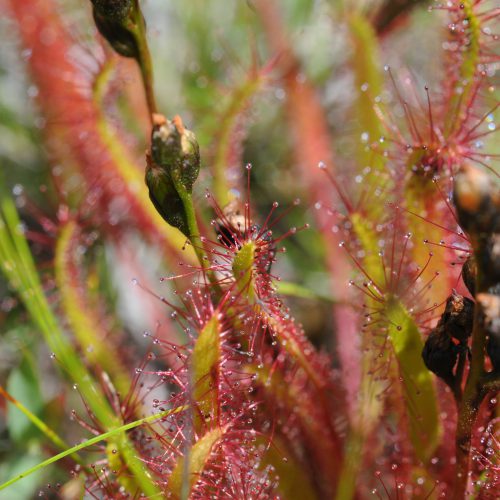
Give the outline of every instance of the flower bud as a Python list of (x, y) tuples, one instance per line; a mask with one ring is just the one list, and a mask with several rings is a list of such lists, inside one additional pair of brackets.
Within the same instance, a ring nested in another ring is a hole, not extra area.
[(126, 19), (132, 7), (132, 0), (91, 0), (95, 11), (101, 16), (109, 20), (110, 21), (121, 22)]
[(134, 29), (135, 22), (145, 23), (140, 11), (136, 12), (136, 9), (132, 0), (92, 0), (94, 21), (100, 33), (109, 43), (117, 53), (125, 57), (139, 59), (139, 50)]
[(157, 114), (153, 117), (154, 121), (154, 125), (152, 133), (152, 140), (151, 153), (153, 161), (163, 169), (167, 171), (176, 185), (179, 183), (178, 188), (182, 186), (188, 193), (192, 193), (192, 187), (198, 176), (200, 168), (200, 160), (199, 147), (194, 133), (188, 130), (184, 127), (180, 117), (176, 116), (172, 121), (167, 120), (161, 115)]
[(184, 201), (191, 191), (199, 172), (200, 166), (199, 148), (194, 134), (190, 131), (185, 129), (180, 118), (176, 116), (173, 121), (166, 120), (162, 115), (154, 115), (154, 124), (151, 142), (151, 152), (148, 156), (145, 181), (149, 189), (149, 196), (155, 207), (162, 217), (171, 225), (181, 230), (185, 235), (189, 237), (188, 223)]
[(181, 230), (184, 235), (189, 236), (188, 225), (184, 207), (182, 200), (175, 188), (174, 184), (168, 172), (153, 161), (150, 155), (148, 154), (145, 180), (149, 190), (149, 197), (158, 212), (167, 223)]

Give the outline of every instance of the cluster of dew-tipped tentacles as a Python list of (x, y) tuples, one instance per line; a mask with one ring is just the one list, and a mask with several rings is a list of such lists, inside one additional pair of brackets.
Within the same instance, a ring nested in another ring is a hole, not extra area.
[[(213, 202), (217, 217), (213, 224), (216, 238), (201, 236), (191, 193), (201, 165), (197, 140), (177, 116), (171, 122), (152, 109), (154, 99), (148, 94), (153, 127), (145, 177), (152, 203), (166, 222), (180, 230), (191, 244), (200, 262), (188, 270), (197, 285), (176, 295), (181, 305), (169, 304), (189, 340), (183, 347), (154, 340), (162, 346), (169, 370), (148, 373), (166, 384), (169, 397), (153, 404), (159, 409), (178, 408), (177, 412), (149, 428), (150, 436), (138, 431), (136, 445), (162, 490), (173, 497), (212, 498), (269, 498), (277, 495), (279, 487), (302, 488), (305, 498), (317, 494), (330, 498), (339, 487), (337, 470), (349, 460), (343, 427), (347, 417), (335, 402), (342, 399), (328, 360), (313, 348), (274, 290), (272, 270), (280, 239), (273, 236), (269, 217), (260, 227), (252, 216), (249, 200), (221, 209)], [(418, 363), (414, 358), (422, 355), (425, 365), (451, 388), (459, 409), (457, 437), (457, 483), (466, 481), (473, 432), (472, 425), (484, 397), (491, 392), (490, 384), (498, 384), (499, 356), (499, 242), (499, 192), (486, 174), (464, 162), (456, 166), (456, 153), (443, 153), (453, 141), (460, 144), (462, 158), (471, 153), (467, 148), (471, 140), (471, 128), (454, 128), (445, 140), (438, 133), (429, 110), (429, 137), (423, 137), (413, 122), (409, 127), (413, 144), (403, 143), (398, 158), (404, 158), (404, 167), (412, 166), (407, 194), (425, 193), (432, 179), (443, 172), (458, 172), (454, 182), (454, 198), (460, 223), (474, 251), (463, 267), (463, 278), (474, 301), (454, 291), (446, 301), (444, 312), (427, 339), (422, 352), (399, 355), (398, 362)], [(376, 313), (367, 313), (369, 339), (381, 335), (375, 349), (387, 350), (387, 338), (413, 326), (404, 301), (420, 299), (411, 287), (423, 273), (419, 270), (411, 279), (412, 269), (400, 270), (406, 263), (406, 242), (398, 263), (391, 262), (390, 277), (385, 289), (374, 276), (383, 274), (365, 263), (359, 266), (368, 279), (363, 285), (372, 305), (382, 302), (385, 317), (395, 316), (405, 325), (394, 322), (395, 332), (371, 319)], [(99, 10), (102, 2), (95, 2), (97, 26), (117, 51), (145, 63), (138, 37), (127, 37), (127, 23)], [(419, 416), (418, 397), (423, 391), (433, 396), (428, 378), (421, 386), (409, 377), (403, 383), (408, 394), (415, 392), (415, 401), (408, 402), (418, 407), (408, 424), (413, 446), (418, 449), (418, 422), (432, 422), (433, 416)], [(351, 233), (358, 241), (364, 229), (358, 213), (349, 213)], [(391, 380), (391, 364), (386, 362), (387, 354), (381, 351), (385, 374), (377, 378)], [(124, 478), (117, 473), (114, 482), (107, 477), (109, 494)], [(472, 102), (481, 85), (475, 83), (465, 94)], [(437, 437), (423, 429), (424, 443)], [(459, 20), (463, 18), (459, 8), (449, 10)], [(489, 365), (483, 365), (486, 350)], [(398, 472), (409, 480), (409, 472)], [(450, 99), (450, 107), (460, 104)], [(497, 480), (489, 478), (489, 488)], [(464, 45), (469, 34), (464, 30)]]
[[(181, 305), (169, 304), (189, 340), (183, 347), (160, 342), (171, 370), (156, 373), (172, 390), (170, 399), (156, 403), (161, 408), (186, 408), (167, 419), (160, 432), (154, 432), (160, 444), (169, 443), (167, 450), (157, 447), (157, 456), (149, 454), (147, 461), (159, 477), (165, 477), (165, 489), (179, 495), (187, 469), (190, 494), (195, 498), (272, 498), (280, 476), (288, 476), (291, 484), (300, 485), (306, 494), (316, 488), (324, 495), (333, 494), (335, 478), (328, 473), (339, 466), (342, 452), (340, 429), (343, 417), (342, 411), (335, 410), (337, 389), (328, 358), (317, 353), (275, 291), (272, 269), (282, 238), (298, 230), (294, 227), (286, 234), (274, 238), (272, 227), (282, 216), (273, 217), (277, 204), (273, 206), (268, 218), (260, 226), (253, 218), (249, 202), (234, 203), (222, 210), (213, 202), (217, 218), (213, 220), (214, 238), (202, 237), (196, 231), (185, 207), (199, 168), (199, 156), (194, 135), (183, 126), (179, 118), (169, 121), (155, 114), (146, 179), (153, 203), (168, 222), (182, 230), (200, 255), (201, 263), (186, 270), (196, 285), (177, 295)], [(308, 457), (308, 466), (298, 457)]]

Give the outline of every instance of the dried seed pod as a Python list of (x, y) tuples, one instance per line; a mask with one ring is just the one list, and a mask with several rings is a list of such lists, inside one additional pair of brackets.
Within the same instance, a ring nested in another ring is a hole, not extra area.
[[(483, 250), (479, 254), (480, 263), (483, 269), (483, 273), (487, 275), (486, 279), (487, 283), (493, 285), (500, 282), (500, 231), (492, 234), (486, 239)], [(499, 208), (499, 214), (500, 212), (500, 206)]]
[(447, 334), (462, 343), (466, 343), (472, 332), (474, 312), (474, 302), (471, 300), (457, 293), (453, 290), (446, 303), (445, 310), (439, 322)]
[(220, 242), (228, 248), (235, 247), (239, 250), (245, 242), (254, 241), (258, 242), (255, 249), (255, 256), (256, 267), (269, 273), (276, 254), (276, 246), (271, 234), (267, 231), (263, 231), (260, 225), (255, 223), (246, 216), (239, 200), (235, 199), (228, 204), (222, 211), (221, 217), (215, 220), (215, 231)]
[(457, 361), (459, 353), (468, 349), (467, 344), (467, 340), (472, 333), (474, 312), (474, 302), (453, 290), (452, 294), (447, 298), (445, 309), (437, 325), (427, 338), (422, 353), (422, 357), (427, 368), (441, 378), (452, 387), (454, 384), (455, 376), (453, 373), (453, 369)]
[(181, 198), (177, 192), (169, 174), (152, 160), (151, 156), (147, 155), (146, 179), (146, 183), (149, 189), (149, 197), (158, 212), (168, 224), (181, 230), (184, 235), (189, 236), (188, 224), (183, 203)]
[(454, 343), (450, 336), (443, 330), (442, 326), (437, 326), (426, 339), (422, 352), (422, 356), (424, 363), (429, 370), (442, 379), (450, 386), (454, 384), (454, 378), (453, 369), (457, 361), (458, 355), (461, 347)]

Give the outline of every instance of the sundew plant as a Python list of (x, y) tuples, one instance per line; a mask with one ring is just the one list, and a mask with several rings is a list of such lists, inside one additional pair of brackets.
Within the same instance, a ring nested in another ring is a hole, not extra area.
[(495, 499), (500, 497), (500, 237), (499, 141), (500, 7), (498, 0), (190, 0), (2, 0), (0, 75), (0, 499), (299, 499)]

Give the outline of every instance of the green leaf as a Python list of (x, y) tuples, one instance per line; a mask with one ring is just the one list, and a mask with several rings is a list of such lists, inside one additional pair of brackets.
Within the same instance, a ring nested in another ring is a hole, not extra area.
[(256, 247), (254, 242), (250, 241), (251, 242), (246, 242), (236, 254), (233, 260), (232, 267), (233, 274), (237, 284), (238, 291), (247, 299), (249, 303), (253, 303), (255, 299), (255, 289), (253, 279), (253, 268), (255, 257), (255, 251)]
[(476, 82), (475, 76), (478, 75), (481, 51), (480, 41), (482, 24), (475, 11), (475, 4), (477, 3), (472, 0), (463, 0), (460, 7), (463, 13), (464, 24), (467, 36), (467, 42), (460, 47), (461, 55), (461, 62), (458, 67), (454, 71), (459, 76), (453, 81), (454, 87), (449, 90), (451, 96), (448, 103), (448, 113), (445, 114), (445, 136), (449, 136), (463, 124), (465, 110), (469, 104), (469, 98)]
[(101, 318), (97, 316), (88, 299), (88, 286), (79, 274), (82, 263), (78, 259), (76, 250), (82, 236), (78, 223), (71, 219), (61, 226), (55, 249), (55, 278), (60, 295), (62, 308), (70, 326), (81, 347), (87, 361), (99, 371), (103, 370), (111, 376), (113, 383), (121, 394), (126, 394), (130, 389), (130, 379), (128, 371), (123, 366), (119, 357), (109, 356), (109, 349), (107, 344), (103, 341), (106, 337), (107, 332), (103, 330)]
[(192, 361), (193, 399), (195, 403), (194, 416), (194, 425), (197, 432), (199, 432), (203, 429), (211, 422), (215, 424), (218, 422), (219, 404), (219, 382), (221, 349), (220, 340), (220, 324), (215, 314), (206, 324), (200, 333), (193, 350)]
[(217, 428), (208, 432), (190, 448), (188, 457), (189, 463), (187, 467), (186, 466), (184, 457), (180, 457), (175, 467), (170, 476), (169, 481), (170, 492), (174, 499), (184, 498), (188, 498), (193, 487), (203, 471), (209, 458), (215, 444), (221, 439), (223, 432), (222, 428)]
[[(315, 491), (310, 478), (306, 471), (288, 451), (283, 440), (280, 440), (277, 436), (273, 436), (273, 444), (266, 452), (263, 456), (262, 465), (271, 465), (279, 479), (277, 487), (283, 498), (287, 500), (314, 500), (319, 498)], [(264, 439), (257, 440), (264, 445), (267, 444)]]
[(378, 239), (373, 227), (374, 226), (373, 222), (362, 214), (358, 213), (353, 213), (350, 218), (356, 235), (359, 239), (365, 253), (363, 260), (363, 266), (370, 278), (379, 288), (385, 283), (384, 269), (381, 259), (378, 253)]
[(388, 334), (398, 361), (399, 369), (405, 389), (404, 394), (409, 426), (410, 439), (417, 457), (425, 463), (431, 458), (439, 441), (440, 431), (437, 397), (432, 378), (431, 372), (425, 367), (421, 354), (423, 346), (419, 330), (413, 319), (400, 302), (395, 299), (390, 301), (386, 312), (389, 322), (389, 329)]
[[(352, 63), (354, 68), (356, 90), (356, 116), (359, 121), (359, 133), (368, 133), (370, 142), (378, 140), (382, 133), (382, 128), (380, 120), (374, 111), (375, 97), (379, 96), (382, 89), (382, 78), (380, 72), (380, 67), (378, 51), (378, 39), (371, 24), (362, 14), (355, 13), (348, 15), (348, 24), (353, 47)], [(371, 157), (375, 159), (378, 166), (382, 165), (381, 156), (374, 157), (371, 151), (361, 151), (362, 166), (369, 164)]]
[(39, 276), (29, 247), (21, 228), (21, 223), (15, 206), (11, 198), (6, 196), (2, 199), (0, 214), (0, 268), (8, 279), (12, 287), (18, 294), (29, 313), (34, 324), (43, 335), (45, 341), (58, 360), (61, 366), (79, 386), (83, 396), (100, 421), (107, 424), (116, 423), (117, 419), (112, 412), (106, 400), (77, 354), (69, 342), (64, 336), (57, 320), (44, 294)]
[[(431, 374), (424, 365), (421, 355), (423, 344), (418, 327), (409, 313), (397, 298), (386, 291), (384, 299), (384, 315), (388, 330), (387, 334), (393, 348), (398, 364), (399, 372), (404, 389), (405, 405), (410, 431), (410, 438), (416, 455), (423, 461), (427, 461), (435, 450), (440, 433), (440, 428), (438, 416), (437, 398)], [(360, 214), (353, 214), (350, 219), (365, 252), (363, 264), (367, 274), (383, 293), (385, 282), (384, 268), (378, 255), (374, 250), (378, 248), (377, 241), (377, 236), (370, 226), (370, 222), (365, 220)], [(380, 304), (375, 304), (379, 310)]]

